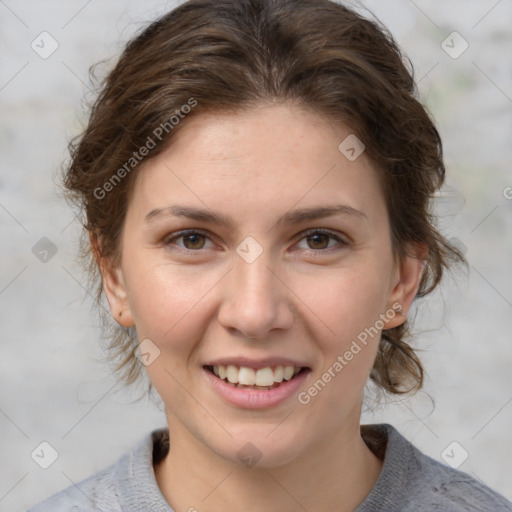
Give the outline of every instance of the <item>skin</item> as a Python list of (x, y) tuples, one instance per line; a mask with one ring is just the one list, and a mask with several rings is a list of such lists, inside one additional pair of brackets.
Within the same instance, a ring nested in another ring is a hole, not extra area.
[[(365, 154), (350, 162), (337, 147), (352, 131), (346, 126), (331, 126), (314, 112), (287, 104), (265, 103), (243, 113), (203, 114), (186, 120), (168, 150), (147, 161), (138, 174), (127, 211), (121, 244), (122, 256), (119, 266), (102, 261), (104, 286), (113, 316), (124, 326), (135, 326), (140, 340), (148, 338), (160, 349), (160, 355), (146, 368), (152, 383), (164, 401), (171, 442), (169, 454), (154, 472), (163, 496), (176, 511), (219, 511), (236, 510), (281, 512), (301, 510), (351, 511), (365, 499), (378, 477), (383, 464), (368, 448), (359, 434), (363, 390), (374, 361), (380, 336), (376, 336), (305, 406), (295, 396), (269, 409), (245, 410), (226, 402), (208, 383), (201, 365), (214, 358), (233, 356), (261, 357), (280, 356), (307, 361), (311, 371), (300, 391), (307, 390), (350, 346), (353, 340), (398, 301), (404, 311), (383, 323), (386, 329), (403, 323), (417, 291), (422, 269), (421, 257), (409, 257), (399, 266), (391, 249), (389, 218), (376, 172)], [(150, 210), (177, 204), (203, 208), (234, 217), (233, 229), (200, 221), (162, 215), (150, 222), (143, 220)], [(365, 216), (343, 214), (293, 225), (277, 225), (277, 219), (292, 209), (342, 203), (358, 210)], [(237, 246), (248, 236), (254, 237), (264, 252), (250, 264), (236, 253)], [(249, 441), (263, 454), (254, 468), (244, 467), (236, 453)], [(192, 228), (205, 230), (208, 236), (184, 237), (169, 242), (170, 235)], [(324, 236), (304, 236), (305, 230), (326, 228), (343, 241)]]

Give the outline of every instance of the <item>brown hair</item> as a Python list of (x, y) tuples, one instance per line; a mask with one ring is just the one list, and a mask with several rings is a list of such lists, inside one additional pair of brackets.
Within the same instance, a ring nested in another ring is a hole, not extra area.
[[(102, 82), (85, 131), (70, 143), (71, 161), (64, 178), (67, 195), (82, 211), (84, 228), (81, 249), (99, 305), (103, 294), (98, 262), (119, 262), (120, 250), (119, 243), (134, 177), (145, 153), (147, 159), (155, 157), (167, 146), (188, 117), (215, 110), (242, 111), (262, 101), (286, 101), (311, 109), (327, 121), (347, 124), (366, 146), (366, 152), (380, 175), (390, 219), (393, 248), (398, 259), (403, 259), (411, 245), (422, 244), (428, 251), (418, 296), (424, 296), (435, 288), (452, 262), (465, 262), (464, 256), (437, 231), (430, 207), (432, 196), (443, 184), (445, 171), (440, 137), (427, 111), (418, 101), (410, 63), (406, 65), (399, 49), (386, 28), (346, 7), (328, 0), (189, 0), (151, 24), (128, 43), (114, 68)], [(423, 367), (407, 340), (408, 323), (383, 331), (377, 357), (370, 377), (377, 385), (391, 393), (403, 393), (419, 389), (423, 382)], [(103, 316), (103, 325), (112, 358), (117, 360), (116, 370), (123, 370), (126, 383), (136, 382), (142, 367), (133, 354), (137, 344), (135, 329), (119, 326), (109, 315)], [(87, 234), (98, 251), (95, 260)]]

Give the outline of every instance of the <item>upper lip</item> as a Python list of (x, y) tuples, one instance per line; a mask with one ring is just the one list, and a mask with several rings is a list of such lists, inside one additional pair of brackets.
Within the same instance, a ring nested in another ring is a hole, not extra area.
[(259, 359), (255, 359), (246, 357), (229, 357), (213, 359), (205, 363), (204, 366), (216, 366), (221, 365), (226, 366), (231, 365), (241, 367), (246, 367), (256, 369), (279, 366), (279, 365), (286, 366), (292, 366), (298, 368), (309, 368), (309, 364), (291, 359), (290, 358), (274, 356), (275, 357), (268, 357)]

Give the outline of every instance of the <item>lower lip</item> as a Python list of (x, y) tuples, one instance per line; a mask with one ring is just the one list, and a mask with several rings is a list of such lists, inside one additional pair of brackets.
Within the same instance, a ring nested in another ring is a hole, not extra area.
[(283, 381), (278, 387), (268, 390), (261, 390), (236, 387), (217, 377), (208, 370), (203, 368), (204, 373), (217, 392), (227, 401), (233, 405), (247, 409), (262, 409), (271, 407), (281, 403), (295, 395), (309, 372), (309, 370), (300, 372), (296, 377), (288, 381)]

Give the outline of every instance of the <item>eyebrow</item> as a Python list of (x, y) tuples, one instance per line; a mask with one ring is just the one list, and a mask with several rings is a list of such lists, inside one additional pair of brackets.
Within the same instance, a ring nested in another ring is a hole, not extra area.
[[(149, 223), (159, 218), (168, 216), (183, 217), (202, 222), (220, 225), (230, 230), (234, 230), (235, 223), (233, 218), (210, 210), (180, 205), (174, 205), (164, 208), (157, 208), (150, 211), (145, 217), (145, 222)], [(338, 215), (347, 215), (361, 219), (368, 220), (367, 216), (361, 211), (347, 205), (328, 205), (324, 206), (312, 207), (292, 210), (286, 213), (277, 221), (276, 225), (293, 225), (308, 221), (321, 219)]]

